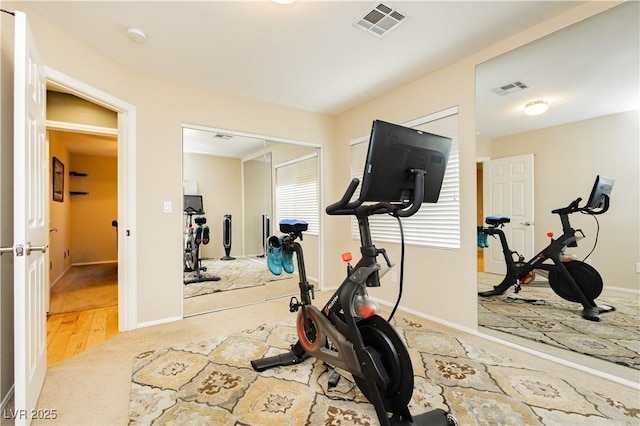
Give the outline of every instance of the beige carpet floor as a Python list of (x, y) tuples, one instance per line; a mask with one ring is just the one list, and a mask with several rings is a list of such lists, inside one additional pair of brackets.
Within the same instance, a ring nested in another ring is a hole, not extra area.
[[(640, 420), (640, 395), (638, 389), (524, 352), (491, 340), (403, 314), (402, 326), (417, 346), (429, 347), (433, 356), (414, 355), (414, 368), (417, 375), (429, 380), (417, 379), (417, 399), (414, 411), (438, 401), (450, 404), (463, 425), (498, 424), (504, 411), (531, 420), (530, 424), (561, 425), (595, 424), (610, 425), (637, 425)], [(42, 409), (57, 409), (58, 416), (56, 420), (38, 421), (33, 424), (86, 425), (126, 425), (132, 412), (130, 403), (134, 366), (141, 362), (139, 355), (146, 352), (159, 355), (163, 348), (195, 348), (197, 342), (208, 342), (212, 346), (218, 347), (232, 336), (249, 337), (243, 330), (254, 330), (253, 334), (275, 351), (283, 346), (281, 336), (272, 334), (271, 325), (293, 320), (295, 315), (288, 312), (288, 297), (253, 305), (196, 316), (168, 324), (149, 327), (122, 334), (71, 359), (64, 361), (49, 369), (38, 405)], [(319, 305), (330, 295), (319, 291), (316, 295)], [(270, 378), (268, 372), (258, 377), (263, 381)], [(262, 333), (257, 332), (263, 323), (267, 325)], [(277, 341), (261, 340), (273, 335)], [(241, 367), (249, 374), (249, 365)], [(260, 421), (246, 424), (263, 425)], [(350, 402), (348, 406), (363, 407)]]
[[(235, 334), (142, 353), (136, 357), (133, 368), (129, 424), (160, 424), (289, 425), (364, 425), (377, 424), (376, 414), (349, 376), (343, 377), (335, 389), (329, 389), (327, 383), (332, 373), (322, 362), (310, 360), (298, 365), (274, 369), (258, 374), (249, 367), (252, 359), (283, 352), (297, 339), (294, 321), (273, 326), (266, 324)], [(453, 413), (463, 425), (482, 424), (522, 425), (593, 424), (597, 421), (612, 424), (638, 424), (640, 409), (639, 400), (584, 387), (570, 375), (549, 374), (550, 370), (525, 364), (512, 354), (499, 348), (490, 348), (480, 340), (438, 329), (419, 319), (400, 314), (394, 322), (408, 346), (413, 360), (416, 384), (410, 410), (416, 414), (436, 408), (442, 408)]]
[(55, 314), (80, 311), (118, 305), (117, 263), (92, 265), (72, 266), (52, 288), (49, 314)]
[[(480, 326), (571, 351), (580, 353), (633, 369), (640, 370), (640, 303), (637, 297), (607, 296), (598, 297), (596, 303), (615, 306), (616, 311), (600, 314), (601, 322), (587, 321), (581, 317), (582, 306), (577, 303), (569, 302), (557, 296), (546, 282), (535, 282), (524, 286), (517, 295), (511, 287), (502, 295), (487, 298), (478, 297), (478, 318)], [(479, 272), (479, 291), (490, 290), (502, 280), (502, 276)]]

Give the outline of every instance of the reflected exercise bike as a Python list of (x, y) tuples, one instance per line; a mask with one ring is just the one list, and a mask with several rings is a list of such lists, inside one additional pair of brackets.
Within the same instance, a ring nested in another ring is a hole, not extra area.
[(373, 124), (360, 194), (356, 200), (351, 201), (360, 181), (354, 177), (341, 199), (325, 208), (328, 215), (354, 215), (359, 225), (361, 258), (354, 267), (349, 267), (347, 277), (321, 310), (313, 305), (314, 287), (307, 281), (301, 244), (297, 240), (302, 238), (307, 226), (305, 221), (289, 220), (280, 222), (280, 229), (284, 234), (280, 248), (286, 255), (296, 254), (299, 276), (300, 299), (292, 297), (289, 304), (291, 312), (297, 312), (297, 342), (291, 346), (289, 352), (255, 360), (250, 363), (257, 372), (274, 367), (298, 364), (311, 356), (350, 373), (359, 389), (373, 405), (381, 425), (458, 425), (454, 416), (439, 408), (412, 417), (408, 407), (413, 392), (414, 382), (413, 369), (408, 351), (401, 338), (388, 321), (375, 313), (375, 303), (368, 298), (367, 287), (380, 287), (381, 265), (377, 263), (378, 255), (382, 255), (388, 268), (392, 266), (385, 249), (374, 246), (369, 225), (369, 216), (387, 214), (399, 219), (415, 214), (424, 202), (437, 202), (450, 149), (451, 139), (377, 120)]
[[(506, 273), (503, 281), (491, 290), (477, 293), (483, 298), (502, 294), (513, 285), (517, 294), (522, 286), (534, 280), (535, 270), (547, 271), (548, 275), (549, 285), (556, 294), (565, 300), (583, 304), (582, 318), (593, 321), (600, 321), (599, 314), (614, 311), (615, 307), (595, 304), (595, 300), (603, 291), (603, 281), (597, 270), (587, 263), (565, 256), (565, 247), (577, 247), (577, 241), (585, 237), (582, 230), (572, 228), (568, 217), (575, 212), (596, 216), (604, 213), (609, 209), (610, 195), (615, 180), (602, 176), (597, 176), (588, 201), (583, 207), (578, 206), (583, 199), (578, 198), (565, 207), (551, 211), (560, 216), (563, 232), (556, 240), (550, 232), (551, 243), (527, 262), (519, 253), (509, 248), (504, 231), (500, 228), (511, 221), (508, 217), (489, 216), (484, 220), (489, 225), (478, 230), (486, 235), (499, 236), (506, 265)], [(549, 260), (553, 263), (544, 263)]]

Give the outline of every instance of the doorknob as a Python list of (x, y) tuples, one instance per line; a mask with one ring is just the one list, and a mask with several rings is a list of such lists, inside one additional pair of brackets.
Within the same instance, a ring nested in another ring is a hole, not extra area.
[(48, 250), (48, 245), (36, 246), (31, 246), (30, 242), (29, 244), (28, 242), (25, 248), (26, 254), (26, 255), (30, 255), (32, 251), (39, 251), (43, 253), (46, 253), (47, 248)]
[(529, 221), (522, 223), (519, 224), (527, 226), (531, 226), (533, 224)]
[(0, 247), (0, 255), (4, 254), (5, 253), (9, 253), (13, 252), (13, 247)]

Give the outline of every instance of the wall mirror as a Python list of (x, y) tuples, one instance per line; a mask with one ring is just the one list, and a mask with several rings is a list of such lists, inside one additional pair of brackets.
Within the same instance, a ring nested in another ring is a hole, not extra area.
[(266, 266), (266, 238), (272, 235), (279, 235), (278, 223), (281, 219), (296, 217), (313, 223), (303, 241), (308, 278), (317, 285), (320, 280), (319, 246), (320, 242), (319, 216), (320, 212), (319, 194), (320, 178), (319, 147), (229, 131), (185, 125), (183, 129), (183, 222), (182, 226), (184, 315), (188, 316), (295, 294), (298, 290), (298, 278), (296, 273), (290, 275), (285, 272), (278, 276), (271, 273)]
[[(478, 299), (480, 330), (625, 379), (640, 382), (639, 350), (637, 346), (639, 277), (635, 268), (640, 256), (638, 220), (640, 167), (638, 110), (639, 102), (639, 2), (627, 2), (479, 65), (476, 69), (476, 100), (478, 171), (478, 226), (489, 215), (520, 216), (504, 227), (512, 249), (530, 259), (550, 242), (546, 232), (563, 233), (559, 216), (551, 213), (579, 197), (587, 200), (597, 174), (615, 178), (610, 210), (599, 217), (571, 214), (571, 225), (586, 235), (575, 248), (567, 249), (579, 259), (590, 263), (602, 277), (605, 288), (595, 302), (615, 306), (618, 311), (602, 315), (599, 323), (581, 318), (582, 305), (561, 299), (551, 290), (543, 273), (516, 294), (511, 287), (504, 295)], [(505, 269), (500, 241), (488, 237), (488, 247), (478, 248), (478, 290), (488, 290), (502, 281)], [(498, 173), (489, 172), (498, 162), (504, 162), (501, 170), (521, 170), (520, 181), (508, 183), (516, 194), (511, 195), (500, 186)], [(529, 116), (522, 111), (526, 103), (544, 101), (549, 109), (541, 115)], [(513, 167), (515, 159), (525, 157), (531, 166)], [(488, 198), (499, 199), (507, 206), (486, 203)], [(528, 189), (532, 195), (523, 198)]]

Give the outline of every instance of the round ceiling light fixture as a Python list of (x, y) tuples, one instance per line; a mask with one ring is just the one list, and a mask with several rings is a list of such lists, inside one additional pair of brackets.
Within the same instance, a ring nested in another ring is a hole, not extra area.
[(147, 34), (146, 36), (145, 32), (140, 29), (131, 27), (133, 28), (128, 28), (126, 31), (127, 37), (131, 40), (140, 44), (141, 44), (145, 43), (147, 39)]
[(524, 113), (527, 115), (533, 116), (541, 114), (547, 111), (550, 105), (545, 101), (541, 100), (538, 100), (527, 103), (524, 108)]

